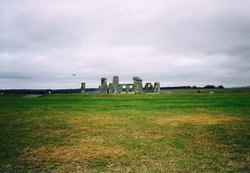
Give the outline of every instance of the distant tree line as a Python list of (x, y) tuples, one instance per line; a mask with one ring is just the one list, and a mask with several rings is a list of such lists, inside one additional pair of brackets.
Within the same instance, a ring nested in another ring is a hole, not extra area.
[(205, 88), (212, 89), (210, 88), (219, 89), (224, 89), (224, 86), (220, 85), (217, 86), (217, 87), (213, 85), (207, 85), (203, 87)]
[[(55, 94), (72, 93), (80, 93), (81, 91), (81, 89), (5, 89), (3, 90), (4, 89), (0, 90), (0, 93), (9, 94)], [(90, 92), (95, 92), (99, 89), (93, 88), (90, 88), (86, 89), (86, 91), (92, 93)]]
[(207, 85), (203, 87), (191, 86), (182, 86), (168, 87), (161, 87), (161, 90), (177, 89), (224, 89), (224, 86), (222, 85), (214, 86), (216, 85)]

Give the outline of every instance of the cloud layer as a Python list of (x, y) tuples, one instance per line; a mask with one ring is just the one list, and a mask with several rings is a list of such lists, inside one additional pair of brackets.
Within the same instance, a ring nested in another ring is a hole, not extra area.
[(125, 1), (119, 0), (51, 0), (38, 1), (32, 0), (9, 0), (0, 2), (0, 88), (75, 88), (80, 87), (80, 82), (86, 82), (88, 87), (98, 87), (102, 76), (108, 77), (110, 82), (113, 75), (119, 75), (122, 82), (131, 82), (133, 76), (140, 76), (145, 81), (160, 81), (162, 86), (189, 85), (195, 85), (202, 86), (208, 84), (231, 86), (241, 86), (250, 84), (250, 12), (248, 8), (250, 4), (250, 0), (243, 0), (239, 2), (231, 0), (205, 0), (201, 1), (197, 0), (184, 1), (180, 0), (129, 0)]

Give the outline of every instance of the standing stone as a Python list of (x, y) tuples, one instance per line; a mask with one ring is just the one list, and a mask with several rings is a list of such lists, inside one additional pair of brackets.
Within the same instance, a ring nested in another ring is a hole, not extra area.
[(117, 76), (113, 76), (113, 87), (114, 89), (113, 93), (119, 93), (120, 92), (119, 87), (119, 77)]
[(134, 89), (133, 87), (134, 93), (139, 94), (137, 93), (142, 93), (143, 92), (142, 79), (139, 78), (141, 77), (133, 77), (133, 81)]
[(146, 83), (144, 89), (145, 93), (150, 93), (154, 92), (154, 89), (152, 84), (150, 83)]
[(160, 82), (155, 82), (154, 85), (154, 91), (152, 92), (156, 93), (160, 93)]
[(143, 88), (142, 79), (140, 79), (139, 82), (139, 93), (143, 93)]
[(130, 91), (130, 85), (128, 84), (126, 84), (126, 93), (129, 93)]
[(85, 83), (81, 83), (81, 93), (84, 94), (86, 93), (86, 88), (84, 87), (86, 87)]
[(129, 93), (134, 94), (133, 88), (133, 84), (129, 84)]
[(107, 78), (101, 78), (101, 80), (100, 93), (102, 93), (107, 94), (108, 92)]
[(109, 92), (110, 93), (114, 93), (114, 87), (113, 83), (109, 83), (108, 93)]

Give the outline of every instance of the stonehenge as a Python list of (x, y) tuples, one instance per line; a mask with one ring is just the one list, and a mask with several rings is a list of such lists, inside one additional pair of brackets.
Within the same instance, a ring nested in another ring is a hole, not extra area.
[(155, 82), (153, 86), (151, 83), (146, 83), (144, 87), (143, 86), (142, 79), (139, 77), (133, 77), (133, 84), (120, 84), (119, 82), (119, 78), (118, 76), (114, 76), (113, 78), (113, 82), (108, 85), (107, 82), (107, 78), (101, 78), (101, 84), (99, 87), (99, 93), (107, 94), (108, 93), (129, 93), (133, 94), (150, 93), (160, 93), (160, 84), (159, 82)]

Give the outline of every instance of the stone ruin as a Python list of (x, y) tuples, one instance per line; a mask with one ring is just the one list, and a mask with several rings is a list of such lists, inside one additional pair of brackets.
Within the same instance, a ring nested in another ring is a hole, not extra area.
[[(139, 77), (133, 77), (133, 84), (120, 84), (119, 82), (119, 78), (118, 76), (114, 76), (113, 78), (113, 82), (108, 85), (107, 82), (107, 78), (101, 78), (101, 84), (99, 87), (99, 92), (104, 94), (111, 93), (129, 93), (133, 94), (150, 93), (160, 93), (160, 84), (159, 82), (155, 82), (153, 86), (151, 83), (146, 83), (144, 87), (143, 88), (142, 79)], [(84, 89), (85, 87), (85, 82), (84, 84)]]
[(86, 87), (85, 83), (81, 83), (81, 93), (84, 94), (86, 93)]

